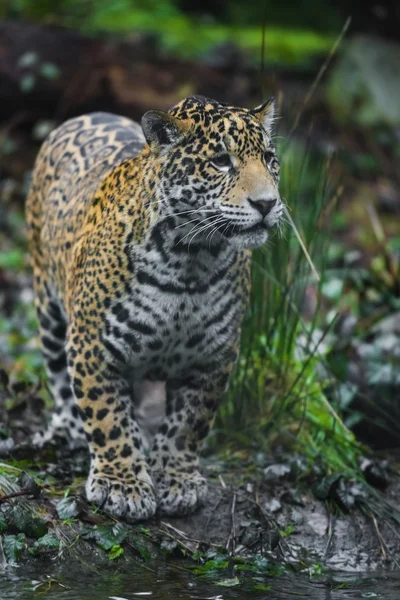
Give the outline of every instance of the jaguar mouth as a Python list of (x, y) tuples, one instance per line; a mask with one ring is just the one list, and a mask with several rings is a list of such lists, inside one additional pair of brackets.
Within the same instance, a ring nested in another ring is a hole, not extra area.
[(271, 227), (264, 221), (261, 221), (249, 227), (244, 226), (239, 224), (231, 224), (226, 228), (223, 231), (224, 236), (230, 238), (239, 235), (247, 235), (253, 233), (257, 233), (265, 231)]

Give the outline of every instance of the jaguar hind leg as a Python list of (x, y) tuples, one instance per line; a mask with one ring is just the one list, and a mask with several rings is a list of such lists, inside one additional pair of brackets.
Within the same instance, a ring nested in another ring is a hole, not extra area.
[[(51, 418), (46, 430), (36, 433), (33, 438), (33, 444), (40, 447), (49, 443), (55, 445), (62, 444), (67, 446), (71, 449), (86, 448), (87, 444), (83, 427), (75, 400), (67, 368), (66, 347), (66, 336), (67, 324), (60, 306), (54, 294), (51, 294), (49, 285), (45, 283), (40, 286), (36, 304), (39, 322), (41, 343), (49, 382), (55, 405)], [(38, 279), (36, 279), (36, 287), (38, 287)]]
[(192, 513), (204, 504), (207, 494), (207, 482), (199, 470), (199, 453), (201, 445), (208, 433), (222, 394), (227, 386), (231, 365), (225, 370), (217, 372), (196, 379), (167, 381), (167, 394), (166, 417), (154, 440), (149, 462), (155, 483), (158, 509), (161, 513), (172, 516), (184, 515)]

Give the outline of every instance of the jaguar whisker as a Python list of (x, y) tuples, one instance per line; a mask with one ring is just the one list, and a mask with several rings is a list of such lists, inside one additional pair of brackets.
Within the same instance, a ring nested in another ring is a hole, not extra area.
[(193, 235), (188, 244), (188, 251), (190, 248), (190, 246), (196, 236), (203, 231), (209, 229), (207, 228), (212, 227), (217, 223), (223, 218), (220, 214), (215, 221), (206, 225), (202, 227)]
[[(198, 218), (195, 218), (184, 222), (179, 225), (178, 225), (174, 228), (175, 230), (182, 227), (186, 225), (194, 222), (198, 220)], [(212, 219), (214, 215), (211, 215), (200, 222), (203, 222), (207, 220)]]
[[(206, 217), (206, 218), (202, 220), (195, 224), (187, 234), (180, 239), (177, 243), (183, 243), (185, 239), (203, 223), (211, 217)], [(216, 216), (218, 216), (217, 214)], [(196, 234), (197, 236), (197, 233)]]

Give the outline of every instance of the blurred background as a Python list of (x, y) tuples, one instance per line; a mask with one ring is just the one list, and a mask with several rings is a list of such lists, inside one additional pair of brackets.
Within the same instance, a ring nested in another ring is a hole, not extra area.
[(93, 110), (109, 110), (138, 120), (147, 109), (167, 109), (187, 95), (198, 93), (249, 108), (274, 94), (279, 108), (276, 136), (282, 167), (282, 191), (293, 219), (322, 279), (319, 283), (313, 275), (290, 225), (255, 257), (253, 272), (253, 297), (244, 328), (241, 360), (221, 412), (209, 447), (226, 448), (233, 444), (252, 449), (288, 448), (294, 444), (307, 459), (330, 469), (355, 470), (366, 443), (373, 450), (400, 447), (400, 282), (399, 278), (400, 224), (399, 140), (400, 128), (400, 5), (397, 1), (352, 0), (324, 1), (219, 0), (196, 2), (189, 0), (2, 0), (0, 12), (0, 439), (24, 439), (32, 424), (43, 422), (43, 409), (50, 403), (38, 341), (24, 222), (23, 205), (35, 156), (45, 136), (64, 119)]

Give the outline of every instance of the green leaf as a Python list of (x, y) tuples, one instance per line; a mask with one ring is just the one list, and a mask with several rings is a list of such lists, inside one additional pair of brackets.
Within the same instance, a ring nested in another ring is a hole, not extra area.
[(8, 525), (8, 523), (6, 517), (5, 518), (4, 514), (0, 513), (0, 534), (6, 533), (4, 532), (7, 531)]
[(321, 289), (323, 295), (330, 300), (338, 300), (343, 293), (344, 283), (342, 279), (334, 278), (328, 281), (327, 281), (322, 284)]
[(12, 508), (9, 514), (10, 521), (12, 521), (16, 529), (30, 537), (38, 539), (46, 534), (48, 530), (48, 526), (45, 520), (35, 515), (29, 508), (17, 505)]
[(23, 251), (16, 249), (11, 250), (0, 252), (0, 267), (5, 269), (20, 270), (25, 266), (26, 260), (26, 255)]
[(9, 562), (17, 562), (21, 555), (25, 547), (26, 536), (22, 532), (17, 535), (5, 535), (3, 538), (3, 546), (4, 552), (6, 557)]
[(252, 564), (236, 564), (234, 568), (235, 568), (235, 571), (253, 572), (257, 570)]
[(35, 86), (36, 82), (36, 78), (35, 75), (29, 73), (24, 75), (23, 75), (20, 80), (20, 88), (23, 93), (28, 93), (32, 91)]
[(79, 510), (76, 498), (72, 496), (65, 497), (57, 503), (56, 508), (57, 512), (61, 520), (67, 520), (77, 516), (79, 512)]
[(343, 476), (341, 473), (336, 472), (332, 474), (324, 477), (314, 486), (313, 490), (315, 497), (319, 500), (323, 501), (333, 497), (334, 491), (338, 487), (340, 480)]
[(38, 56), (36, 52), (31, 51), (25, 53), (18, 58), (17, 65), (21, 68), (26, 68), (34, 66), (37, 62), (38, 60)]
[(256, 555), (253, 560), (237, 564), (236, 563), (234, 567), (235, 571), (244, 571), (256, 573), (264, 575), (270, 575), (274, 576), (283, 574), (285, 566), (271, 563), (268, 559), (260, 555)]
[(197, 574), (205, 574), (212, 573), (217, 570), (227, 568), (230, 562), (223, 557), (216, 557), (215, 559), (209, 560), (203, 565), (195, 566), (192, 570)]
[(240, 585), (240, 579), (239, 581), (238, 577), (233, 577), (235, 578), (226, 579), (215, 582), (217, 584), (216, 585), (224, 587), (234, 587)]
[(151, 555), (150, 551), (147, 546), (140, 541), (140, 539), (134, 538), (130, 538), (130, 543), (136, 552), (137, 551), (141, 558), (147, 561), (151, 559)]
[(271, 589), (272, 589), (270, 585), (262, 584), (258, 584), (253, 587), (254, 592), (255, 591), (271, 591)]
[(60, 546), (60, 542), (56, 536), (52, 533), (48, 533), (37, 540), (32, 548), (30, 548), (30, 553), (35, 554), (39, 553), (40, 551), (53, 550), (58, 550), (59, 546)]
[(127, 527), (122, 523), (118, 523), (114, 525), (108, 524), (102, 525), (98, 525), (95, 530), (96, 540), (98, 546), (104, 550), (108, 551), (112, 549), (114, 546), (119, 545), (125, 540), (128, 533)]
[(52, 80), (57, 79), (60, 75), (60, 70), (57, 65), (56, 65), (52, 63), (43, 63), (40, 67), (39, 71), (42, 76), (50, 80)]
[(294, 531), (294, 527), (292, 524), (288, 524), (285, 528), (285, 529), (279, 531), (281, 537), (285, 538), (286, 537), (290, 536), (293, 532)]
[(124, 552), (124, 549), (119, 545), (117, 544), (112, 546), (108, 554), (109, 559), (112, 560), (113, 560), (121, 556)]
[(139, 531), (145, 535), (149, 535), (150, 534), (150, 530), (142, 526), (139, 526)]
[(325, 574), (325, 570), (324, 566), (320, 563), (316, 563), (316, 564), (309, 567), (309, 575), (312, 577), (317, 576), (321, 576)]
[[(55, 579), (51, 578), (48, 578), (44, 581), (32, 582), (32, 590), (35, 594), (35, 597), (47, 594), (50, 592), (65, 592), (65, 590), (70, 590), (70, 588), (64, 584)], [(57, 596), (58, 599), (58, 593)]]

